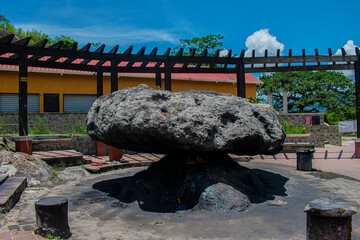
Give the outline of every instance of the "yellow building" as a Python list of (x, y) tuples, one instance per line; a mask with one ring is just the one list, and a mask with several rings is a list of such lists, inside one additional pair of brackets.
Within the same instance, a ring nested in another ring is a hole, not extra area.
[[(96, 73), (81, 71), (42, 68), (36, 67), (28, 67), (28, 112), (87, 112), (93, 102), (96, 98), (97, 86), (97, 80)], [(234, 82), (236, 78), (236, 74), (214, 74), (172, 73), (172, 91), (180, 91), (192, 89), (199, 89), (217, 91), (236, 95), (237, 91)], [(18, 82), (18, 67), (9, 65), (0, 65), (0, 113), (18, 112), (18, 93), (19, 89)], [(155, 88), (155, 74), (119, 73), (118, 84), (118, 89), (137, 86), (140, 84), (146, 84), (151, 87)], [(263, 82), (250, 74), (246, 74), (246, 97), (256, 97), (256, 87)], [(104, 73), (103, 88), (104, 94), (110, 93), (110, 74)], [(164, 86), (164, 80), (162, 75), (162, 86)]]

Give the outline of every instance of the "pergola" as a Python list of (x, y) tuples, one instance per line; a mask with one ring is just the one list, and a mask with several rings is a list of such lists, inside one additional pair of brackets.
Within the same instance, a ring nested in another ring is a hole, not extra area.
[(26, 38), (13, 42), (14, 34), (0, 38), (0, 64), (17, 65), (19, 69), (19, 135), (24, 136), (28, 135), (27, 120), (27, 79), (28, 67), (38, 67), (88, 71), (97, 73), (97, 96), (101, 96), (103, 92), (103, 73), (110, 73), (111, 79), (111, 92), (118, 90), (118, 73), (155, 73), (156, 86), (161, 86), (161, 74), (164, 74), (165, 90), (171, 91), (171, 73), (236, 73), (237, 93), (238, 97), (245, 97), (245, 73), (283, 72), (290, 71), (315, 71), (338, 70), (355, 70), (357, 124), (358, 128), (357, 137), (360, 138), (360, 50), (356, 47), (356, 55), (347, 55), (346, 51), (342, 48), (342, 55), (333, 55), (330, 48), (327, 55), (319, 55), (317, 48), (314, 55), (306, 55), (305, 50), (301, 50), (303, 55), (293, 56), (290, 49), (288, 56), (281, 56), (279, 49), (276, 56), (268, 56), (268, 50), (265, 50), (263, 57), (255, 57), (255, 50), (252, 51), (252, 56), (246, 57), (243, 49), (238, 57), (232, 57), (232, 49), (228, 52), (227, 56), (220, 57), (220, 50), (217, 50), (214, 56), (208, 56), (207, 50), (196, 56), (196, 49), (192, 49), (188, 56), (183, 55), (183, 48), (175, 55), (170, 54), (171, 49), (169, 47), (162, 56), (157, 54), (158, 48), (154, 48), (149, 54), (145, 54), (145, 47), (141, 48), (137, 53), (133, 53), (133, 46), (118, 54), (119, 46), (117, 45), (108, 52), (104, 53), (105, 45), (102, 45), (94, 51), (90, 51), (90, 42), (79, 50), (76, 42), (65, 49), (62, 49), (63, 42), (59, 41), (55, 45), (47, 46), (47, 38), (33, 45), (29, 45), (31, 38)]

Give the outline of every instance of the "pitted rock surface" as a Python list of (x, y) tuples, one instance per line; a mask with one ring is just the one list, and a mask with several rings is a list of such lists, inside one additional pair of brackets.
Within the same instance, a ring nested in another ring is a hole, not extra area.
[(165, 153), (172, 153), (185, 151), (190, 152), (222, 152), (251, 155), (260, 154), (274, 154), (280, 151), (285, 138), (285, 134), (273, 108), (266, 104), (251, 104), (245, 99), (228, 94), (201, 90), (192, 90), (180, 92), (171, 92), (152, 89), (144, 84), (137, 87), (124, 89), (99, 97), (92, 106), (88, 114), (87, 125), (88, 134), (94, 139), (115, 147), (142, 152)]

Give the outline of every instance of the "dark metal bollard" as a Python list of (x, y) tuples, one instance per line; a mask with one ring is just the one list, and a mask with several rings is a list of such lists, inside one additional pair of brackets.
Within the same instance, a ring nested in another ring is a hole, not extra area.
[(313, 154), (315, 151), (314, 149), (306, 148), (300, 148), (299, 150), (298, 148), (296, 152), (297, 156), (297, 170), (306, 171), (311, 171), (312, 169), (312, 164)]
[(64, 197), (47, 197), (39, 200), (35, 203), (35, 207), (37, 228), (34, 230), (35, 234), (45, 237), (47, 237), (52, 234), (54, 237), (69, 238), (71, 235), (70, 229), (68, 223), (68, 199)]
[(305, 211), (307, 214), (307, 226), (306, 232), (307, 240), (323, 240), (334, 239), (351, 240), (352, 226), (352, 215), (357, 214), (357, 209), (351, 206), (346, 202), (339, 198), (334, 198), (327, 197), (313, 200), (305, 207)]

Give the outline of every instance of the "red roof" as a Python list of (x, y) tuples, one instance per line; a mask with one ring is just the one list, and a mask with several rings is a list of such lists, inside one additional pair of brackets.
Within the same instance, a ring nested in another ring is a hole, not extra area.
[[(172, 73), (172, 78), (178, 79), (195, 80), (202, 80), (207, 81), (205, 80), (216, 81), (227, 81), (232, 82), (236, 80), (236, 73)], [(29, 67), (28, 69), (29, 71), (52, 72), (57, 72), (80, 73), (88, 73), (90, 72), (78, 70), (58, 69), (47, 68), (39, 67)], [(263, 82), (249, 73), (245, 73), (245, 79), (246, 83), (255, 84), (260, 84)], [(137, 77), (144, 76), (150, 77), (155, 75), (151, 73), (119, 73), (119, 75), (124, 75)], [(8, 65), (0, 64), (0, 70), (13, 69), (18, 69), (18, 65)], [(99, 60), (93, 60), (88, 63), (88, 65), (95, 65)], [(67, 58), (60, 58), (55, 62), (63, 62)], [(77, 59), (72, 62), (75, 63), (79, 63), (84, 59)], [(45, 61), (50, 57), (46, 56), (38, 60)], [(129, 62), (120, 62), (119, 66), (124, 66)], [(110, 61), (108, 61), (103, 64), (103, 66), (110, 66)], [(8, 57), (12, 55), (8, 53), (0, 56), (3, 57)], [(140, 66), (141, 62), (137, 62), (132, 65), (135, 66)], [(150, 62), (145, 66), (151, 66), (156, 63)], [(173, 66), (177, 68), (177, 65)]]

